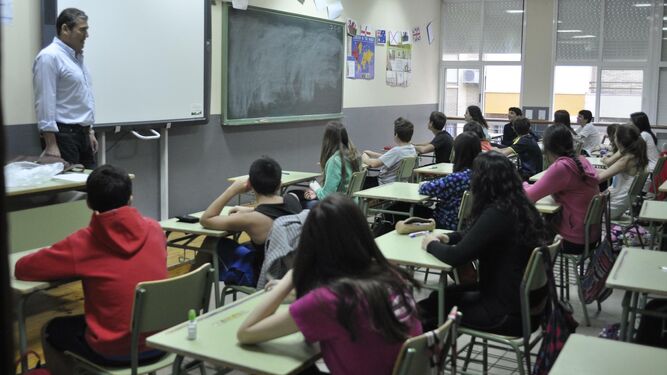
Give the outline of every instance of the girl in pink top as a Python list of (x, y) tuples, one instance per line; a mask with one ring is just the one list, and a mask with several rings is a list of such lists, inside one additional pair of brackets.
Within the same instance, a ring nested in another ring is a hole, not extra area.
[[(547, 158), (552, 162), (542, 178), (532, 185), (524, 183), (524, 187), (529, 200), (535, 202), (548, 195), (552, 195), (555, 201), (562, 205), (562, 217), (556, 228), (558, 233), (563, 237), (562, 246), (565, 253), (581, 254), (585, 248), (584, 229), (585, 215), (589, 204), (593, 197), (599, 193), (597, 174), (595, 169), (584, 156), (575, 156), (574, 152), (572, 132), (563, 124), (557, 124), (547, 128), (543, 136), (544, 150)], [(589, 237), (593, 244), (600, 240), (600, 227), (594, 228)]]
[[(267, 293), (259, 306), (251, 312), (236, 334), (242, 344), (259, 343), (300, 331), (308, 342), (319, 342), (324, 361), (332, 374), (391, 374), (396, 358), (403, 343), (407, 338), (421, 334), (422, 330), (412, 295), (412, 287), (418, 284), (406, 272), (388, 263), (376, 245), (363, 214), (350, 199), (337, 193), (327, 197), (311, 210), (304, 225), (294, 260), (294, 268)], [(275, 311), (292, 290), (296, 291), (297, 300), (290, 305), (289, 310)]]

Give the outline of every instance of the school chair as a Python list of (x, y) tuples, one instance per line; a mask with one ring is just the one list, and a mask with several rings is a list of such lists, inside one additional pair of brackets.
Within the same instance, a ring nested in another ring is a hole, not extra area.
[(399, 163), (396, 176), (396, 182), (411, 182), (413, 174), (413, 169), (414, 171), (417, 161), (417, 156), (413, 157), (407, 157), (402, 159)]
[(396, 360), (392, 374), (397, 375), (425, 374), (429, 374), (435, 369), (441, 372), (444, 368), (448, 352), (456, 340), (457, 336), (455, 327), (457, 323), (455, 318), (450, 318), (444, 324), (432, 331), (426, 332), (421, 335), (410, 338), (403, 344)]
[[(627, 198), (629, 201), (629, 211), (630, 217), (623, 217), (616, 220), (611, 220), (611, 223), (620, 226), (624, 235), (634, 228), (636, 232), (641, 248), (644, 248), (642, 237), (639, 231), (638, 217), (643, 201), (643, 195), (642, 193), (648, 177), (649, 173), (645, 171), (640, 171), (635, 176), (628, 192)], [(626, 245), (630, 245), (627, 242)]]
[[(520, 287), (522, 331), (524, 335), (517, 337), (496, 334), (461, 326), (459, 333), (471, 336), (471, 341), (460, 350), (468, 350), (462, 368), (462, 373), (466, 373), (471, 358), (472, 350), (475, 345), (482, 345), (482, 360), (483, 372), (487, 374), (488, 362), (488, 347), (505, 349), (509, 345), (516, 355), (517, 369), (520, 375), (530, 374), (532, 370), (530, 352), (541, 340), (543, 335), (540, 325), (541, 321), (540, 317), (544, 314), (544, 309), (548, 300), (548, 295), (541, 301), (532, 301), (530, 296), (531, 292), (547, 286), (547, 276), (541, 251), (538, 246), (532, 253), (524, 273)], [(560, 239), (548, 246), (548, 251), (553, 262), (560, 247)], [(540, 330), (531, 341), (532, 332), (538, 329)], [(489, 341), (499, 344), (504, 346), (490, 345)], [(539, 320), (531, 325), (531, 318)], [(481, 339), (481, 344), (475, 341)]]
[(346, 196), (354, 199), (353, 194), (361, 190), (364, 184), (367, 173), (366, 169), (360, 171), (352, 173), (347, 189), (345, 192)]
[[(208, 308), (212, 283), (214, 282), (214, 272), (210, 264), (206, 263), (197, 269), (183, 275), (163, 280), (143, 282), (136, 285), (131, 324), (131, 367), (125, 368), (99, 366), (73, 353), (65, 352), (75, 360), (75, 374), (135, 375), (140, 374), (153, 373), (159, 369), (172, 365), (172, 374), (180, 374), (183, 357), (168, 353), (156, 362), (139, 366), (138, 361), (138, 355), (139, 339), (142, 334), (158, 332), (183, 322), (187, 321), (189, 309), (193, 309), (198, 312), (206, 312)], [(200, 364), (200, 371), (204, 373), (203, 364)]]
[[(582, 285), (582, 280), (585, 270), (584, 263), (592, 257), (591, 240), (591, 231), (595, 226), (602, 228), (604, 213), (608, 210), (609, 204), (609, 191), (605, 191), (594, 196), (589, 203), (585, 216), (584, 223), (584, 233), (585, 247), (582, 254), (566, 254), (559, 251), (560, 262), (559, 281), (561, 300), (565, 296), (564, 300), (569, 302), (569, 287), (571, 283), (570, 272), (574, 275), (574, 281), (577, 286), (579, 299), (582, 307), (586, 326), (590, 326), (590, 320), (586, 304), (584, 300)], [(602, 310), (598, 301), (598, 313)]]
[(651, 174), (652, 190), (656, 197), (658, 196), (659, 192), (659, 188), (660, 184), (664, 181), (661, 177), (662, 172), (665, 165), (665, 161), (667, 160), (667, 156), (661, 156), (657, 161), (654, 169)]

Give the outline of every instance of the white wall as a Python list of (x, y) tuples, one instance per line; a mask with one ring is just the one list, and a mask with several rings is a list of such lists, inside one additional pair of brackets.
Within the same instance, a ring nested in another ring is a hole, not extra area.
[[(422, 30), (422, 40), (412, 45), (413, 71), (409, 88), (395, 88), (387, 86), (385, 82), (386, 47), (376, 45), (375, 80), (344, 80), (344, 108), (404, 105), (437, 103), (439, 35), (431, 46), (426, 40), (425, 25), (433, 21), (434, 30), (440, 30), (440, 0), (420, 0), (418, 7), (413, 0), (343, 0), (343, 5), (345, 9), (339, 20), (344, 22), (348, 16), (360, 23), (389, 30), (409, 30), (418, 24)], [(11, 24), (2, 26), (2, 47), (3, 65), (2, 73), (3, 105), (6, 125), (35, 123), (32, 88), (32, 62), (40, 47), (40, 0), (19, 0), (14, 2), (14, 19)], [(221, 56), (219, 47), (221, 42), (221, 0), (212, 9), (213, 50), (212, 61), (211, 114), (221, 114)], [(317, 17), (326, 18), (326, 10), (318, 11), (312, 0), (306, 0), (303, 5), (296, 0), (251, 0), (250, 5), (274, 9)], [(95, 20), (89, 19), (91, 42), (94, 42)]]
[(523, 51), (524, 55), (524, 62), (522, 86), (522, 106), (546, 106), (551, 108), (552, 102), (551, 80), (553, 69), (553, 21), (556, 0), (526, 0), (524, 4), (525, 10), (525, 22)]

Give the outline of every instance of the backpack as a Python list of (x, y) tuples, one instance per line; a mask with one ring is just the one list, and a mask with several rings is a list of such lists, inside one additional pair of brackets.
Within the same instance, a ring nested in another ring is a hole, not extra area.
[(269, 275), (273, 278), (282, 278), (288, 270), (292, 268), (293, 251), (297, 249), (303, 225), (309, 213), (309, 210), (304, 210), (297, 214), (282, 216), (274, 220), (271, 230), (268, 235), (265, 245), (265, 257), (260, 272), (257, 287), (259, 289), (263, 288), (269, 280)]
[(253, 268), (256, 252), (252, 247), (240, 244), (229, 238), (221, 238), (217, 244), (217, 248), (219, 267), (220, 271), (219, 280), (228, 285), (248, 286), (255, 287), (255, 272)]

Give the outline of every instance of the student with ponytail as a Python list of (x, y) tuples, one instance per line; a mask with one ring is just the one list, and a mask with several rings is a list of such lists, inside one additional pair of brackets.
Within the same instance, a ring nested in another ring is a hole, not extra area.
[(464, 117), (467, 122), (471, 122), (473, 121), (479, 123), (482, 127), (484, 135), (484, 140), (490, 140), (489, 126), (482, 113), (480, 107), (473, 105), (467, 107)]
[(616, 219), (622, 216), (625, 211), (629, 208), (628, 194), (635, 175), (640, 171), (646, 170), (648, 163), (646, 148), (646, 143), (640, 135), (639, 129), (632, 124), (623, 124), (618, 127), (615, 134), (615, 143), (619, 150), (609, 157), (603, 158), (603, 163), (609, 167), (598, 174), (598, 181), (602, 182), (616, 176), (613, 186), (609, 187), (611, 206), (611, 215), (612, 219)]
[(645, 141), (648, 160), (648, 167), (651, 172), (654, 169), (659, 157), (659, 153), (657, 145), (657, 138), (651, 129), (651, 126), (647, 115), (643, 112), (635, 112), (630, 115), (632, 123), (639, 129), (641, 138)]
[[(561, 124), (557, 124), (548, 127), (545, 131), (543, 137), (544, 150), (547, 158), (551, 164), (542, 178), (532, 185), (523, 184), (529, 201), (535, 202), (549, 195), (562, 206), (562, 218), (556, 225), (555, 231), (563, 237), (562, 243), (563, 251), (572, 254), (581, 254), (585, 248), (584, 231), (585, 214), (590, 201), (599, 191), (597, 173), (595, 169), (584, 156), (575, 155), (572, 134), (566, 126)], [(596, 232), (592, 234), (591, 238), (594, 243), (598, 241), (600, 236), (599, 227)]]

